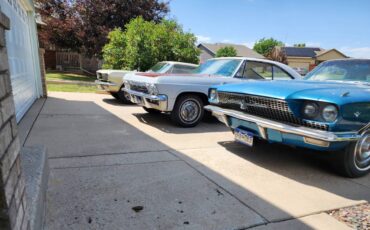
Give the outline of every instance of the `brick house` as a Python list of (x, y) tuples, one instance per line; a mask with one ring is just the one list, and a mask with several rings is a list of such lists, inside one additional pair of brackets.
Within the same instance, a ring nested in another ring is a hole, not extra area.
[[(33, 169), (27, 166), (35, 163), (33, 157), (40, 157), (39, 151), (34, 151), (36, 148), (22, 147), (19, 136), (17, 123), (21, 120), (33, 104), (37, 98), (41, 97), (46, 95), (44, 72), (39, 58), (40, 54), (38, 43), (34, 6), (32, 0), (1, 0), (0, 3), (0, 229), (40, 229), (42, 222), (42, 211), (43, 207), (36, 207), (34, 201), (40, 202), (41, 199), (39, 185), (32, 184), (39, 176)], [(30, 150), (34, 152), (30, 155)]]

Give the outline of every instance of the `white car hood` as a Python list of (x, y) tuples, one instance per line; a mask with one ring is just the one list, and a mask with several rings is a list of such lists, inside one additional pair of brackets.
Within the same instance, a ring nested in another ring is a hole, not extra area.
[(231, 77), (227, 77), (211, 75), (188, 74), (176, 74), (168, 75), (150, 76), (146, 76), (138, 74), (132, 73), (125, 75), (125, 80), (130, 81), (146, 83), (161, 84), (180, 84), (197, 83), (201, 85), (204, 84), (204, 85), (208, 85), (210, 84), (210, 80), (215, 79), (221, 79), (219, 80), (225, 79), (223, 80), (231, 79)]
[(98, 70), (95, 72), (105, 74), (118, 76), (122, 76), (128, 73), (134, 73), (135, 71), (124, 70), (120, 70), (106, 69), (100, 69), (102, 70)]

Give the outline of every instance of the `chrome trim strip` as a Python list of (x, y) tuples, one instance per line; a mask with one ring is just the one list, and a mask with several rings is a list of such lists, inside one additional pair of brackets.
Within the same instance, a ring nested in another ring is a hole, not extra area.
[(365, 132), (370, 129), (370, 121), (369, 123), (360, 129), (358, 133), (361, 134)]
[[(323, 147), (327, 147), (326, 148), (330, 146), (330, 142), (326, 141), (319, 140), (312, 138), (307, 137), (303, 137), (304, 142), (307, 144)], [(322, 143), (319, 143), (320, 142)]]
[(102, 81), (98, 80), (95, 80), (95, 83), (99, 85), (110, 86), (117, 86), (117, 84), (109, 82)]
[[(357, 133), (359, 132), (331, 132), (320, 130), (312, 129), (305, 127), (297, 127), (290, 125), (278, 122), (255, 116), (251, 115), (241, 112), (229, 109), (226, 109), (211, 105), (209, 105), (204, 107), (206, 110), (211, 111), (213, 115), (219, 118), (219, 120), (227, 122), (226, 126), (230, 126), (227, 116), (232, 117), (250, 122), (256, 123), (259, 128), (268, 128), (273, 129), (279, 131), (283, 133), (288, 133), (316, 139), (329, 142), (354, 141), (358, 140), (362, 136)], [(219, 117), (225, 117), (220, 119)]]
[(259, 132), (260, 134), (263, 139), (267, 139), (266, 129), (264, 127), (260, 126), (258, 126)]

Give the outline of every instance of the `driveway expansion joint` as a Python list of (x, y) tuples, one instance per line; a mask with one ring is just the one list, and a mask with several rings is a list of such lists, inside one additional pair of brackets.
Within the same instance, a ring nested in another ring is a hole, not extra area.
[[(90, 154), (78, 153), (83, 155), (64, 156), (58, 156), (50, 157), (47, 159), (60, 159), (77, 158), (91, 157), (104, 156), (111, 156), (120, 155), (137, 154), (143, 153), (158, 152), (166, 152), (170, 153), (169, 150), (170, 149), (162, 149), (164, 150), (146, 151), (140, 151), (126, 152), (108, 153), (104, 153)], [(72, 154), (74, 153), (69, 153)]]
[(370, 186), (363, 183), (357, 182), (356, 180), (348, 178), (346, 178), (348, 181), (356, 184), (360, 186), (363, 186), (370, 189)]
[(105, 164), (100, 165), (96, 165), (80, 166), (62, 167), (51, 167), (52, 170), (59, 170), (68, 169), (85, 168), (92, 168), (101, 167), (118, 166), (126, 166), (137, 165), (154, 164), (161, 163), (178, 162), (183, 162), (183, 160), (169, 160), (165, 161), (153, 161), (147, 162), (135, 163), (131, 163), (113, 164), (109, 164), (103, 165)]
[(70, 114), (54, 113), (40, 113), (40, 117), (48, 118), (53, 117), (58, 117), (56, 116), (63, 117), (112, 117), (115, 115), (109, 114)]

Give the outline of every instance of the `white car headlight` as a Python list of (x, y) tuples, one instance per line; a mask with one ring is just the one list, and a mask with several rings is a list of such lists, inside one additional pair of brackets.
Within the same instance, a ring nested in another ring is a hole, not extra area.
[(313, 103), (307, 103), (304, 107), (303, 111), (304, 115), (308, 118), (312, 118), (310, 119), (317, 117), (317, 116), (319, 112), (319, 108), (317, 104)]
[(130, 90), (130, 85), (129, 81), (124, 81), (124, 85), (127, 90)]
[(218, 94), (216, 89), (210, 89), (209, 94), (209, 101), (212, 103), (218, 103)]
[(149, 83), (147, 83), (146, 86), (147, 89), (149, 94), (154, 95), (158, 95), (158, 90), (155, 84)]
[(327, 107), (326, 105), (322, 111), (322, 117), (323, 117), (325, 121), (329, 122), (333, 122), (337, 119), (338, 115), (338, 108), (337, 110), (336, 106), (332, 105), (327, 105)]

